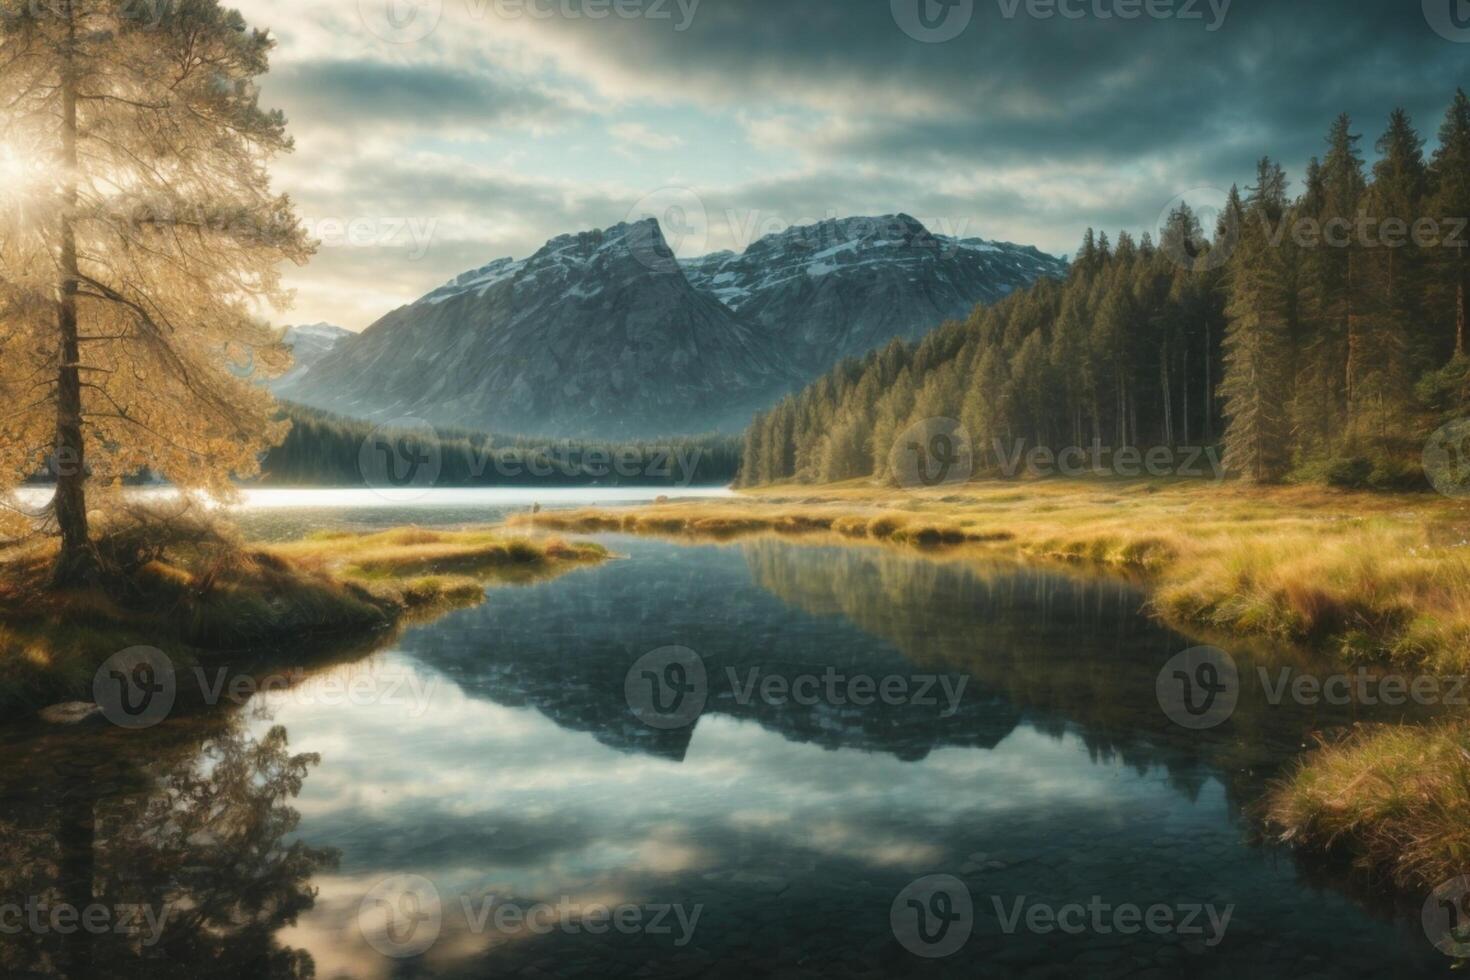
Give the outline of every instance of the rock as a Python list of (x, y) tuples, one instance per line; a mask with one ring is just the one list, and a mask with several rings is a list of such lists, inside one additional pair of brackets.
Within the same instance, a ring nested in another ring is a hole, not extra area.
[(96, 717), (101, 717), (101, 708), (97, 704), (89, 702), (67, 702), (46, 707), (37, 714), (40, 720), (49, 724), (64, 725), (77, 725)]

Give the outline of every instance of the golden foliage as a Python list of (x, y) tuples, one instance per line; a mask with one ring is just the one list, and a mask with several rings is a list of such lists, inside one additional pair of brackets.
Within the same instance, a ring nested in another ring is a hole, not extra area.
[[(0, 1), (0, 204), (0, 494), (43, 469), (54, 445), (59, 367), (58, 300), (69, 287), (77, 297), (87, 472), (92, 485), (106, 487), (146, 468), (187, 490), (228, 495), (232, 477), (253, 475), (261, 452), (285, 436), (270, 396), (251, 380), (285, 370), (290, 358), (260, 313), (290, 300), (280, 283), (281, 262), (305, 263), (313, 249), (286, 198), (271, 193), (265, 164), (290, 146), (281, 115), (260, 108), (253, 79), (265, 71), (273, 41), (212, 0), (153, 5), (97, 0), (49, 4)], [(65, 227), (75, 235), (78, 273), (73, 284), (62, 259)], [(68, 91), (75, 92), (77, 127), (70, 133), (63, 101)], [(65, 166), (73, 138), (77, 168)]]

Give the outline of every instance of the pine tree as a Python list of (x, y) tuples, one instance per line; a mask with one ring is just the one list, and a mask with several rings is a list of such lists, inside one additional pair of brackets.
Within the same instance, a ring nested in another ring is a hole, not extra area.
[(1464, 224), (1470, 217), (1470, 97), (1460, 88), (1439, 131), (1439, 146), (1432, 159), (1430, 177), (1435, 193), (1430, 211), (1437, 220), (1442, 239), (1434, 253), (1436, 295), (1440, 308), (1447, 312), (1450, 326), (1447, 332), (1453, 339), (1451, 349), (1456, 357), (1467, 356), (1467, 292), (1470, 288), (1470, 233)]
[(1364, 162), (1356, 146), (1362, 137), (1353, 133), (1350, 117), (1343, 115), (1336, 120), (1328, 136), (1328, 149), (1321, 166), (1322, 207), (1315, 216), (1321, 227), (1321, 237), (1309, 252), (1309, 290), (1312, 298), (1319, 382), (1333, 386), (1334, 417), (1341, 417), (1350, 430), (1358, 399), (1357, 385), (1364, 361), (1362, 344), (1363, 286), (1360, 233), (1365, 190)]
[(1364, 255), (1365, 298), (1364, 359), (1361, 400), (1370, 416), (1366, 431), (1382, 451), (1408, 416), (1413, 373), (1434, 364), (1432, 336), (1424, 330), (1425, 256), (1412, 240), (1412, 226), (1422, 211), (1428, 182), (1422, 140), (1405, 111), (1393, 111), (1386, 130), (1375, 145), (1380, 157), (1373, 170), (1373, 184), (1367, 196), (1367, 218), (1375, 233)]
[(1220, 390), (1226, 401), (1226, 469), (1256, 482), (1275, 481), (1284, 475), (1289, 464), (1290, 426), (1284, 409), (1289, 379), (1283, 367), (1288, 300), (1281, 275), (1281, 256), (1270, 246), (1268, 229), (1279, 223), (1285, 211), (1284, 180), (1280, 168), (1264, 158), (1258, 166), (1258, 178), (1247, 207), (1240, 246), (1233, 257), (1229, 271), (1231, 300), (1227, 308), (1229, 323), (1225, 340), (1226, 372)]
[(1245, 213), (1244, 205), (1237, 184), (1232, 184), (1227, 196), (1227, 201), (1217, 220), (1212, 246), (1218, 248), (1223, 247), (1232, 253), (1238, 241)]
[(757, 486), (766, 481), (762, 472), (761, 462), (764, 457), (762, 442), (765, 434), (768, 418), (767, 413), (761, 413), (755, 417), (745, 433), (739, 483), (743, 486)]
[[(999, 454), (1010, 454), (1015, 433), (1011, 410), (1008, 361), (999, 348), (992, 346), (982, 350), (972, 376), (960, 419), (974, 442), (977, 461), (982, 461), (999, 447)], [(999, 464), (1001, 459), (993, 459), (994, 464)]]
[[(1441, 231), (1454, 232), (1456, 218), (1470, 213), (1470, 100), (1461, 92), (1447, 115), (1432, 163), (1425, 166), (1422, 143), (1406, 113), (1392, 113), (1369, 176), (1347, 117), (1333, 125), (1325, 157), (1310, 164), (1301, 198), (1290, 201), (1286, 174), (1267, 157), (1260, 161), (1248, 201), (1233, 187), (1209, 239), (1189, 208), (1178, 208), (1166, 219), (1157, 253), (1128, 235), (1088, 231), (1065, 282), (1045, 280), (976, 311), (962, 323), (946, 323), (915, 344), (896, 344), (858, 364), (840, 365), (798, 397), (803, 421), (795, 436), (797, 456), (819, 454), (822, 466), (797, 468), (802, 480), (850, 470), (852, 432), (872, 424), (867, 453), (874, 472), (884, 477), (896, 439), (917, 418), (957, 414), (987, 458), (998, 441), (1010, 459), (1019, 440), (1039, 440), (1054, 450), (1095, 438), (1106, 445), (1147, 447), (1213, 439), (1224, 422), (1228, 466), (1251, 480), (1275, 480), (1291, 473), (1332, 472), (1340, 454), (1372, 448), (1373, 480), (1390, 479), (1416, 456), (1430, 419), (1405, 396), (1412, 389), (1439, 420), (1470, 413), (1470, 357), (1451, 355), (1462, 332), (1465, 251), (1458, 241), (1427, 249), (1403, 238), (1394, 219), (1427, 212), (1442, 217)], [(1165, 245), (1193, 241), (1202, 264), (1170, 262)]]
[(1075, 261), (1075, 268), (1086, 274), (1091, 274), (1097, 268), (1099, 261), (1095, 230), (1089, 226), (1086, 230)]
[(307, 260), (311, 249), (287, 199), (270, 194), (265, 163), (290, 148), (282, 115), (260, 108), (253, 79), (264, 73), (273, 41), (213, 0), (190, 0), (154, 5), (118, 0), (57, 0), (44, 4), (2, 0), (0, 11), (6, 57), (0, 65), (0, 129), (33, 178), (23, 204), (0, 215), (4, 302), (11, 329), (31, 355), (20, 369), (48, 368), (25, 379), (19, 409), (1, 423), (0, 489), (29, 476), (49, 448), (37, 440), (49, 419), (57, 486), (51, 510), (62, 540), (53, 581), (62, 586), (87, 578), (95, 565), (87, 516), (95, 493), (146, 467), (186, 490), (229, 494), (232, 475), (255, 474), (261, 451), (285, 435), (270, 396), (231, 368), (278, 373), (290, 360), (272, 331), (253, 317), (259, 303), (286, 304), (277, 267)]

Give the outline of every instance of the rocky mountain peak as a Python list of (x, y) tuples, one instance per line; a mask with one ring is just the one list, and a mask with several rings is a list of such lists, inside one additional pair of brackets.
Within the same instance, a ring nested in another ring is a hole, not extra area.
[(276, 387), (285, 397), (348, 415), (374, 419), (412, 415), (442, 424), (519, 434), (627, 438), (743, 428), (751, 415), (845, 356), (859, 355), (899, 337), (911, 339), (1043, 275), (1062, 275), (1066, 263), (1018, 246), (934, 235), (917, 218), (903, 214), (833, 219), (768, 234), (740, 253), (728, 251), (682, 262), (676, 259), (659, 222), (652, 218), (554, 237), (525, 259), (501, 258), (459, 276), (331, 349), (306, 373)]

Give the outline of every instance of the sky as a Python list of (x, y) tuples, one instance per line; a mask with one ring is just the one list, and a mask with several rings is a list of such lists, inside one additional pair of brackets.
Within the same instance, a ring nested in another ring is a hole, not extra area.
[(1368, 158), (1391, 108), (1404, 106), (1431, 142), (1456, 86), (1470, 84), (1470, 5), (1463, 0), (249, 0), (235, 0), (248, 22), (278, 38), (270, 73), (261, 79), (262, 104), (285, 110), (297, 150), (273, 164), (274, 186), (292, 196), (321, 249), (311, 265), (288, 272), (297, 302), (277, 323), (329, 322), (356, 330), (461, 273), (504, 256), (525, 257), (554, 236), (656, 215), (681, 256), (745, 247), (766, 233), (828, 218), (908, 212), (937, 232), (1029, 244), (1060, 256), (1072, 253), (1086, 226), (1142, 233), (1181, 196), (1207, 213), (1233, 183), (1248, 184), (1259, 156), (1270, 153), (1298, 178), (1339, 112), (1352, 114)]

